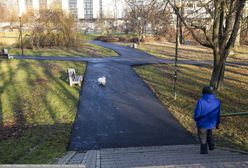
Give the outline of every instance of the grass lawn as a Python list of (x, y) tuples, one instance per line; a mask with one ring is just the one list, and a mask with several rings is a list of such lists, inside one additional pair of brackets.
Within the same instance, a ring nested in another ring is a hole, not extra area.
[[(177, 100), (173, 100), (173, 83), (174, 65), (147, 65), (145, 66), (134, 67), (136, 71), (154, 91), (162, 102), (173, 114), (185, 128), (195, 135), (196, 135), (195, 123), (192, 118), (196, 102), (201, 95), (201, 90), (203, 86), (208, 85), (211, 75), (211, 66), (202, 67), (190, 65), (179, 65), (179, 69), (177, 85)], [(248, 112), (248, 66), (238, 66), (236, 67), (227, 67), (226, 69), (224, 89), (218, 92), (217, 94), (222, 103), (221, 113), (244, 112)], [(221, 129), (216, 131), (215, 137), (216, 136), (218, 145), (231, 147), (248, 151), (248, 116), (241, 117), (230, 117), (222, 118), (221, 123)], [(203, 48), (191, 47), (184, 46), (183, 53), (179, 53), (183, 59), (211, 59), (204, 56), (209, 54), (210, 51)], [(142, 44), (140, 48), (144, 49), (157, 56), (170, 58), (171, 56), (166, 53), (161, 53), (162, 50), (166, 50), (167, 48), (171, 48), (171, 53), (173, 50), (171, 46), (164, 47), (164, 46), (146, 44)], [(246, 60), (243, 55), (237, 54), (230, 59)], [(248, 50), (241, 49), (240, 50), (248, 54)], [(201, 50), (206, 50), (202, 53)], [(187, 56), (187, 51), (189, 55)]]
[[(141, 43), (139, 47), (141, 49), (145, 51), (160, 58), (174, 59), (175, 55), (175, 45), (174, 43), (164, 42), (148, 42), (146, 43)], [(179, 54), (178, 58), (180, 59), (184, 59), (203, 60), (211, 60), (213, 59), (212, 50), (209, 49), (204, 47), (199, 46), (187, 45), (181, 45), (178, 50)], [(248, 52), (248, 48), (246, 45), (245, 47), (241, 47), (234, 49), (235, 53), (229, 57), (228, 57), (227, 61), (248, 61), (248, 55), (247, 57)]]
[[(24, 55), (39, 56), (67, 56), (86, 57), (102, 57), (113, 56), (117, 56), (117, 53), (112, 50), (95, 45), (94, 44), (84, 43), (80, 49), (62, 49), (52, 48), (32, 49), (24, 49)], [(21, 49), (19, 48), (8, 47), (10, 55), (21, 55)], [(0, 46), (1, 48), (7, 47), (3, 46), (4, 45)]]
[(51, 163), (55, 161), (57, 157), (62, 156), (66, 150), (66, 147), (69, 141), (70, 132), (74, 119), (76, 113), (80, 87), (70, 87), (68, 84), (67, 69), (71, 67), (76, 68), (76, 72), (81, 75), (84, 73), (86, 65), (82, 63), (47, 61), (13, 60), (0, 59), (0, 77), (1, 75), (0, 85), (0, 163)]

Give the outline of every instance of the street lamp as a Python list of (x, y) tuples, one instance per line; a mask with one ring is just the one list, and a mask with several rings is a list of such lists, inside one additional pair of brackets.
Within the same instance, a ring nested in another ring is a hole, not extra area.
[(22, 14), (18, 14), (20, 25), (20, 33), (21, 47), (22, 55), (24, 55), (23, 49), (23, 45), (22, 32)]
[[(178, 40), (179, 36), (179, 20), (178, 13), (176, 13), (176, 39), (175, 54), (175, 60), (174, 69), (175, 67), (174, 72), (174, 83), (173, 81), (174, 88), (173, 86), (174, 90), (174, 100), (178, 99), (177, 98), (176, 88), (177, 74), (177, 66), (178, 56), (178, 52), (179, 38)], [(181, 1), (180, 0), (180, 4), (176, 4), (175, 6), (177, 11), (180, 11), (177, 9), (179, 9), (181, 5)]]
[(177, 63), (178, 51), (178, 47), (179, 43), (178, 45), (179, 39), (178, 41), (179, 33), (179, 29), (178, 31), (179, 27), (178, 29), (179, 25), (179, 9), (181, 8), (182, 4), (181, 0), (178, 2), (179, 1), (174, 1), (174, 5), (171, 4), (171, 5), (174, 9), (176, 16), (176, 40), (175, 55), (175, 62), (174, 77), (173, 85), (174, 95), (174, 100), (178, 99), (177, 98), (176, 86), (177, 78)]
[(174, 83), (173, 81), (174, 85), (174, 100), (178, 99), (177, 98), (176, 88), (177, 74), (177, 67), (178, 53), (178, 26), (179, 22), (178, 17), (177, 15), (176, 22), (176, 39), (175, 54), (175, 60), (174, 69), (175, 67), (174, 72)]
[(140, 39), (141, 31), (141, 17), (139, 17), (137, 18), (139, 23), (138, 36), (138, 45), (140, 43)]

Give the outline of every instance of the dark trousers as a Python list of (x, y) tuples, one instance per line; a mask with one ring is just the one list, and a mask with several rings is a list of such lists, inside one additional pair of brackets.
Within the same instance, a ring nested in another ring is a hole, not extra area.
[(212, 133), (212, 129), (210, 129), (198, 128), (198, 135), (201, 146), (201, 153), (208, 153), (208, 151), (207, 147), (210, 149), (208, 150), (213, 150), (214, 148), (214, 141)]

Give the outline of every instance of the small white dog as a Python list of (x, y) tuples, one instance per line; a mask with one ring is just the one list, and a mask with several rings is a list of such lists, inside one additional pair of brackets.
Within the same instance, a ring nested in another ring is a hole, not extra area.
[(98, 81), (99, 85), (105, 86), (106, 84), (106, 78), (107, 77), (103, 76), (99, 78), (98, 77)]
[(14, 59), (14, 57), (10, 55), (8, 55), (8, 59)]

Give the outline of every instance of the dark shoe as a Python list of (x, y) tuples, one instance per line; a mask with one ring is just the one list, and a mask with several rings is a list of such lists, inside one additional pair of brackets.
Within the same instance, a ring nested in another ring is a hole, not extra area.
[(215, 149), (215, 145), (209, 145), (209, 149), (210, 151)]
[(207, 144), (201, 144), (200, 154), (208, 154), (208, 151)]

